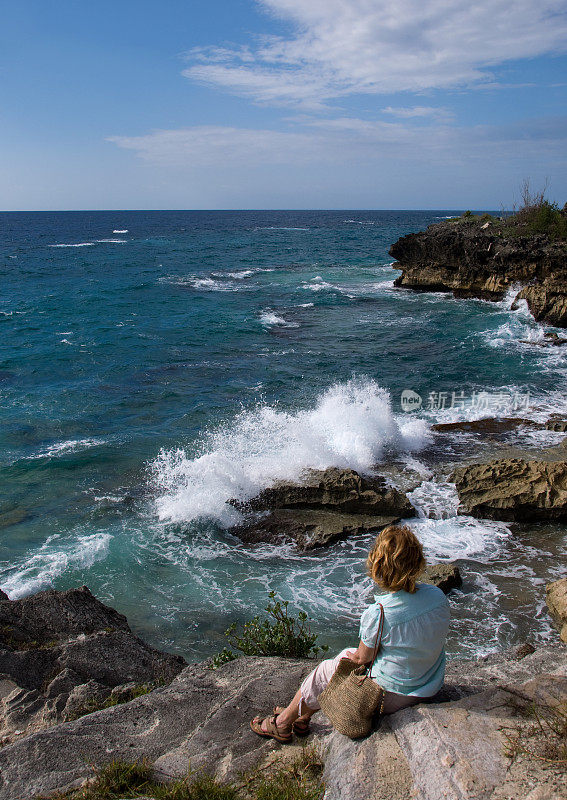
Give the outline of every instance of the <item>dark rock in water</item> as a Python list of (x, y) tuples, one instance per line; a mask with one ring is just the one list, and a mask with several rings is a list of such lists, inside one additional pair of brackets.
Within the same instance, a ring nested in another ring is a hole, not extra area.
[(445, 564), (438, 564), (428, 565), (423, 572), (418, 581), (437, 586), (446, 594), (454, 588), (460, 588), (463, 582), (458, 565), (451, 563)]
[(449, 423), (438, 423), (431, 426), (433, 431), (440, 432), (453, 432), (474, 433), (481, 437), (485, 436), (490, 437), (497, 437), (503, 435), (515, 430), (519, 427), (542, 428), (541, 424), (531, 420), (522, 418), (504, 418), (488, 417), (469, 421), (461, 421)]
[(472, 464), (460, 467), (453, 472), (451, 479), (456, 485), (460, 501), (458, 512), (478, 517), (508, 521), (567, 520), (567, 461), (541, 461), (516, 458), (495, 460), (484, 464)]
[(546, 585), (546, 601), (550, 615), (559, 629), (561, 640), (567, 643), (567, 577)]
[(102, 603), (92, 595), (87, 586), (64, 591), (47, 590), (4, 605), (0, 605), (0, 646), (7, 649), (26, 649), (50, 642), (58, 642), (80, 634), (86, 634), (108, 629), (130, 631), (126, 617)]
[(567, 344), (567, 338), (560, 337), (556, 332), (552, 331), (548, 331), (544, 333), (544, 338), (550, 341), (550, 343), (554, 345), (561, 346), (564, 344)]
[(15, 601), (0, 597), (0, 739), (5, 742), (32, 730), (36, 730), (79, 715), (82, 708), (91, 708), (110, 694), (113, 688), (126, 683), (149, 684), (168, 683), (186, 664), (183, 658), (158, 651), (146, 644), (132, 633), (125, 617), (96, 599), (85, 586), (63, 592), (51, 590)]
[(276, 543), (291, 539), (304, 551), (327, 545), (352, 535), (381, 530), (388, 525), (399, 522), (400, 518), (391, 516), (375, 516), (360, 514), (347, 514), (331, 511), (315, 509), (279, 509), (239, 526), (232, 528), (231, 532), (246, 543), (258, 543), (263, 542)]
[(561, 432), (567, 432), (567, 421), (561, 418), (557, 418), (551, 417), (545, 424), (545, 428), (552, 431)]
[(514, 651), (514, 656), (518, 661), (533, 653), (537, 650), (530, 642), (525, 642), (517, 647)]
[(350, 469), (340, 469), (332, 467), (325, 470), (306, 470), (299, 483), (280, 482), (266, 489), (246, 503), (229, 501), (236, 507), (244, 511), (254, 511), (284, 508), (320, 508), (354, 514), (413, 516), (414, 510), (406, 495), (388, 484), (385, 479), (379, 476), (362, 476)]
[(329, 468), (325, 470), (307, 470), (299, 483), (279, 482), (245, 503), (235, 500), (229, 501), (242, 512), (254, 515), (243, 524), (230, 530), (245, 542), (277, 541), (291, 539), (304, 549), (322, 546), (357, 532), (377, 531), (388, 525), (415, 514), (413, 507), (404, 493), (389, 484), (380, 476), (365, 477), (350, 469)]
[(482, 227), (478, 221), (457, 220), (441, 222), (428, 227), (426, 231), (401, 237), (391, 248), (390, 253), (397, 261), (396, 268), (402, 269), (402, 275), (396, 279), (394, 285), (424, 291), (448, 291), (459, 297), (473, 297), (496, 301), (501, 300), (509, 288), (518, 285), (523, 287), (516, 297), (516, 302), (525, 298), (534, 317), (560, 327), (567, 327), (567, 281), (565, 275), (567, 244), (560, 241), (551, 241), (544, 235), (506, 237), (497, 226)]

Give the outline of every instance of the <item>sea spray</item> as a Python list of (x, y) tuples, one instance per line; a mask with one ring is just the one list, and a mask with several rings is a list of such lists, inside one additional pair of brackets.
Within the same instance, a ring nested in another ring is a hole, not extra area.
[(231, 499), (246, 500), (277, 480), (296, 480), (306, 468), (348, 467), (365, 473), (384, 457), (385, 451), (406, 452), (419, 450), (427, 440), (427, 423), (415, 418), (401, 420), (393, 414), (390, 394), (372, 379), (355, 379), (328, 387), (311, 409), (289, 412), (265, 405), (241, 412), (228, 424), (206, 434), (197, 457), (190, 457), (184, 449), (162, 450), (151, 466), (153, 484), (157, 491), (156, 510), (161, 521), (187, 522), (200, 517), (210, 517), (227, 526), (239, 521), (240, 515), (227, 501)]

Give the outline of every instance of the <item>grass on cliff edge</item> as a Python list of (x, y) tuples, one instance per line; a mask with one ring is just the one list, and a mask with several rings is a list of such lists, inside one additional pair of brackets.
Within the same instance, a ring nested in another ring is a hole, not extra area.
[(84, 787), (64, 794), (58, 794), (51, 800), (125, 800), (129, 798), (151, 798), (157, 800), (321, 800), (325, 791), (321, 781), (322, 763), (315, 746), (303, 747), (301, 754), (291, 764), (283, 762), (270, 764), (269, 772), (257, 769), (243, 776), (239, 783), (223, 784), (206, 775), (189, 774), (188, 778), (164, 785), (154, 782), (152, 766), (147, 762), (114, 761), (96, 771), (95, 777)]
[(451, 218), (449, 222), (488, 224), (502, 236), (511, 237), (530, 236), (540, 234), (547, 236), (551, 241), (567, 241), (567, 202), (561, 210), (557, 203), (549, 201), (545, 196), (547, 184), (542, 191), (532, 191), (529, 180), (525, 180), (521, 188), (522, 202), (519, 208), (514, 207), (514, 211), (510, 216), (494, 217), (490, 214), (476, 215), (467, 210), (461, 217)]
[(512, 760), (522, 756), (535, 759), (546, 764), (559, 768), (563, 771), (567, 771), (567, 701), (564, 700), (552, 705), (530, 702), (514, 702), (514, 709), (521, 719), (516, 726), (503, 730), (506, 741), (505, 754)]

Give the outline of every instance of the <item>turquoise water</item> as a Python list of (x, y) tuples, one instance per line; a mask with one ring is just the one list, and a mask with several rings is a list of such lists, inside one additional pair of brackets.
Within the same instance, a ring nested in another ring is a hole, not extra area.
[[(236, 515), (227, 499), (250, 496), (280, 477), (297, 477), (304, 467), (338, 465), (364, 470), (397, 460), (418, 466), (427, 482), (418, 500), (446, 518), (414, 520), (431, 559), (461, 559), (468, 583), (452, 600), (456, 621), (450, 647), (453, 654), (505, 647), (526, 634), (544, 641), (551, 633), (541, 600), (542, 582), (558, 573), (565, 546), (564, 530), (540, 526), (518, 535), (505, 526), (456, 517), (450, 486), (432, 481), (418, 459), (425, 449), (437, 446), (428, 431), (434, 419), (487, 415), (474, 408), (402, 413), (399, 394), (409, 387), (427, 399), (430, 393), (502, 392), (508, 398), (495, 413), (544, 416), (564, 408), (565, 348), (543, 348), (523, 343), (542, 338), (543, 330), (524, 309), (511, 313), (508, 302), (457, 301), (439, 293), (419, 294), (394, 288), (389, 247), (398, 237), (440, 220), (447, 212), (348, 212), (89, 212), (0, 214), (0, 380), (1, 408), (0, 585), (14, 598), (48, 587), (65, 588), (86, 583), (95, 594), (127, 615), (134, 629), (153, 643), (194, 659), (221, 649), (225, 627), (262, 609), (271, 588), (311, 614), (316, 629), (333, 645), (351, 642), (369, 586), (361, 565), (369, 540), (362, 537), (306, 557), (287, 547), (245, 547), (229, 534)], [(510, 407), (525, 397), (528, 410)]]

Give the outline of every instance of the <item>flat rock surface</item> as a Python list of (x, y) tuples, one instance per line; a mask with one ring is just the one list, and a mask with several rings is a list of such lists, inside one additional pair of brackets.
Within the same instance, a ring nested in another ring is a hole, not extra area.
[(71, 787), (92, 774), (92, 765), (102, 765), (115, 758), (131, 760), (146, 758), (153, 762), (160, 778), (185, 777), (189, 768), (206, 770), (221, 778), (236, 778), (239, 772), (257, 763), (275, 746), (273, 742), (257, 736), (249, 729), (250, 718), (259, 713), (270, 713), (274, 704), (289, 701), (301, 681), (315, 665), (314, 661), (243, 657), (226, 665), (221, 670), (210, 670), (205, 665), (187, 666), (167, 688), (159, 689), (122, 705), (112, 707), (28, 736), (0, 750), (0, 800), (26, 799)]
[[(287, 702), (316, 661), (244, 657), (213, 671), (204, 664), (186, 667), (168, 686), (128, 702), (30, 735), (0, 750), (0, 800), (25, 800), (75, 785), (91, 774), (91, 764), (101, 765), (115, 758), (134, 759), (147, 758), (154, 764), (157, 774), (165, 780), (186, 775), (188, 768), (205, 770), (227, 781), (265, 760), (279, 745), (254, 735), (248, 721), (257, 713), (269, 713), (273, 705)], [(432, 702), (393, 714), (369, 738), (356, 743), (330, 731), (324, 717), (314, 719), (315, 740), (323, 743), (326, 749), (325, 770), (328, 800), (409, 800), (415, 787), (420, 791), (426, 775), (434, 768), (432, 787), (470, 786), (470, 794), (437, 794), (434, 800), (464, 797), (479, 800), (477, 768), (481, 754), (469, 740), (496, 743), (495, 721), (503, 719), (504, 693), (544, 672), (554, 680), (566, 673), (566, 648), (560, 644), (530, 653), (521, 659), (512, 653), (469, 662), (449, 662), (447, 692)], [(500, 786), (501, 766), (490, 763), (483, 774), (484, 786)], [(528, 793), (529, 779), (519, 773), (514, 779), (522, 789), (521, 797)], [(544, 680), (531, 693), (546, 691)], [(459, 698), (454, 702), (437, 702), (444, 698)], [(432, 794), (417, 794), (418, 798), (433, 798)]]
[(424, 704), (401, 711), (391, 717), (390, 722), (400, 746), (408, 762), (414, 783), (416, 800), (436, 800), (443, 798), (458, 800), (494, 800), (498, 797), (521, 797), (536, 786), (543, 776), (549, 781), (550, 789), (557, 790), (563, 785), (564, 778), (559, 772), (551, 778), (541, 761), (527, 769), (522, 763), (511, 760), (505, 753), (507, 741), (504, 732), (518, 724), (517, 703), (535, 700), (540, 701), (552, 695), (567, 701), (567, 678), (557, 675), (541, 675), (527, 683), (493, 688), (459, 701), (443, 704)]

